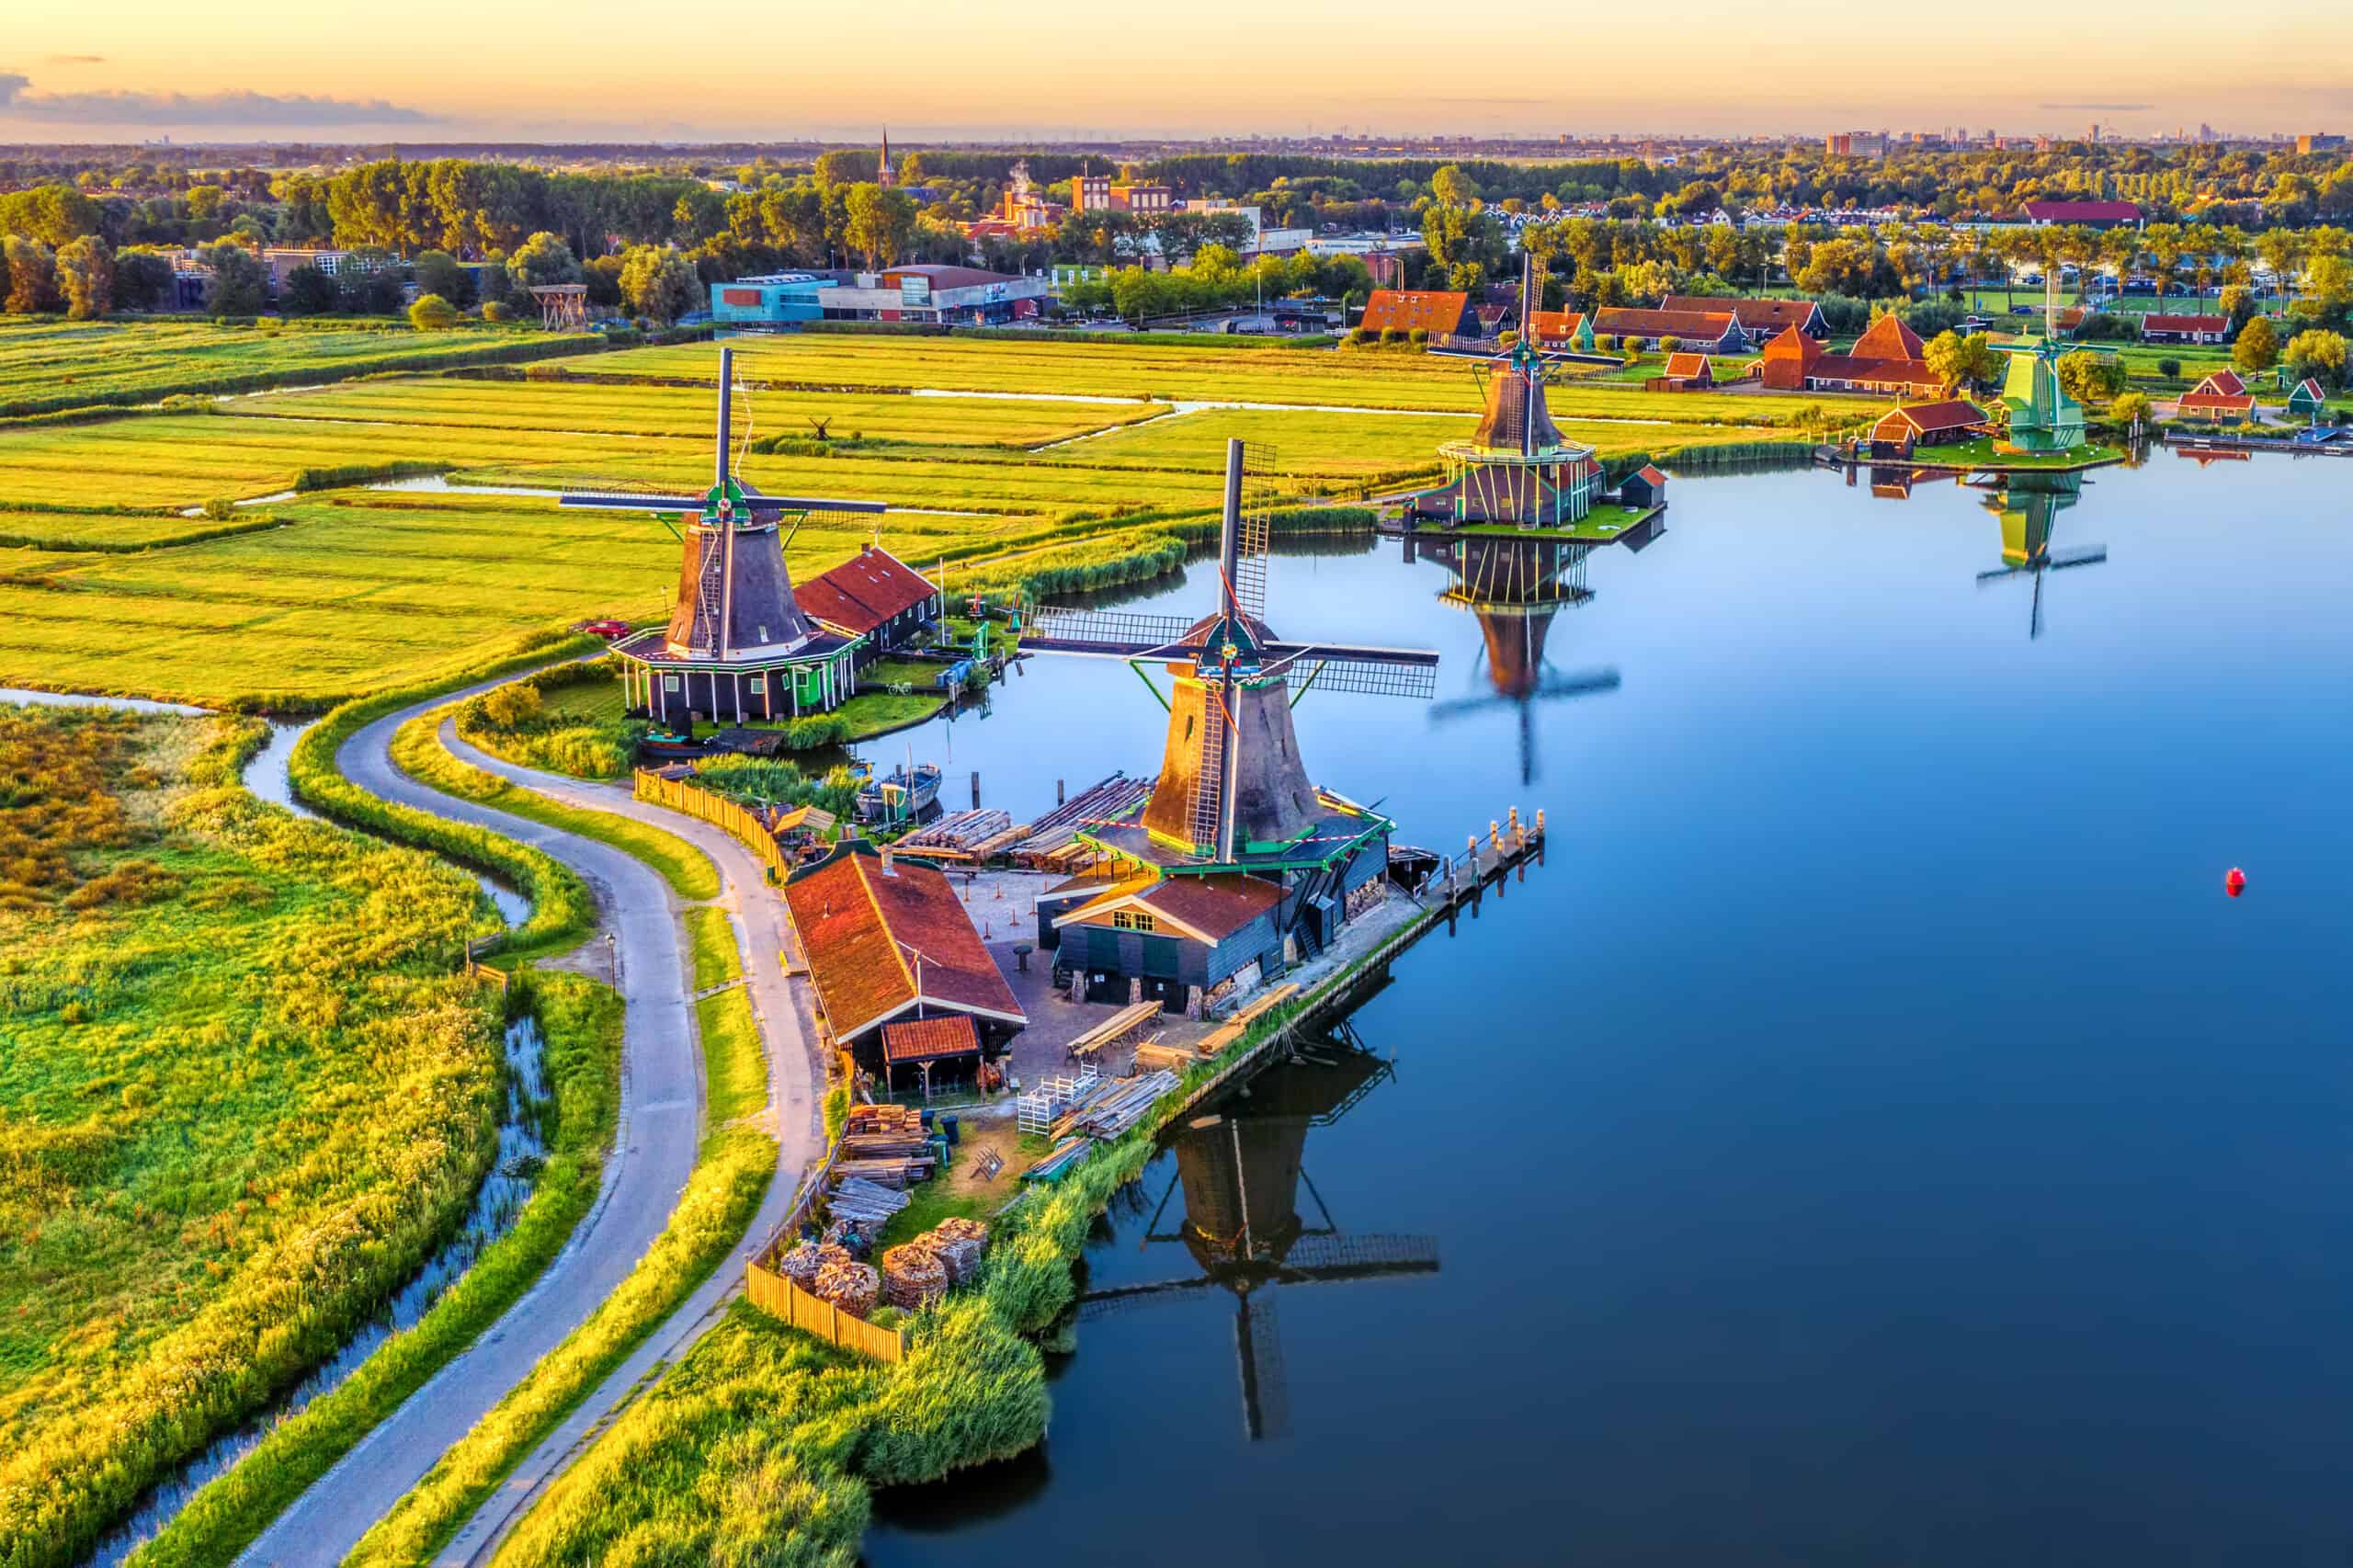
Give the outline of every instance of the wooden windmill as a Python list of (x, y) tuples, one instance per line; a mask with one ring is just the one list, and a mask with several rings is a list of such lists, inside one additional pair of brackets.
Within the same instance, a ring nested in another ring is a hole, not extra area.
[[(1303, 1169), (1303, 1150), (1309, 1131), (1333, 1124), (1394, 1072), (1392, 1066), (1365, 1051), (1344, 1022), (1337, 1032), (1343, 1050), (1338, 1061), (1275, 1066), (1251, 1082), (1249, 1097), (1234, 1100), (1224, 1113), (1196, 1118), (1173, 1141), (1177, 1170), (1145, 1231), (1142, 1246), (1180, 1245), (1192, 1256), (1197, 1274), (1089, 1292), (1080, 1297), (1079, 1320), (1226, 1290), (1236, 1299), (1235, 1348), (1246, 1432), (1251, 1440), (1283, 1436), (1289, 1429), (1289, 1397), (1276, 1308), (1277, 1288), (1435, 1274), (1440, 1269), (1436, 1241), (1427, 1236), (1343, 1233)], [(1180, 1185), (1186, 1214), (1178, 1229), (1163, 1233), (1159, 1222)], [(1319, 1222), (1311, 1223), (1300, 1214), (1302, 1188)]]
[(1027, 652), (1118, 658), (1142, 673), (1146, 662), (1165, 663), (1173, 681), (1163, 768), (1139, 819), (1136, 853), (1190, 870), (1242, 861), (1252, 849), (1306, 842), (1333, 811), (1333, 801), (1310, 780), (1301, 759), (1290, 709), (1311, 688), (1423, 699), (1435, 695), (1436, 652), (1282, 639), (1266, 619), (1266, 571), (1270, 521), (1266, 507), (1244, 506), (1245, 444), (1228, 441), (1216, 608), (1199, 619), (1142, 613), (1030, 607), (1025, 613)]
[(671, 723), (692, 715), (743, 720), (788, 718), (811, 707), (830, 708), (851, 694), (847, 640), (824, 631), (797, 605), (784, 553), (787, 518), (795, 531), (814, 512), (880, 515), (888, 508), (879, 502), (769, 495), (744, 481), (730, 449), (734, 378), (732, 348), (721, 347), (712, 485), (700, 494), (663, 494), (620, 488), (565, 492), (558, 503), (564, 507), (652, 513), (681, 541), (681, 561), (675, 599), (665, 629), (631, 637), (615, 647), (629, 666), (630, 704)]
[(1522, 782), (1532, 783), (1536, 777), (1533, 710), (1537, 703), (1580, 698), (1618, 689), (1622, 680), (1614, 666), (1566, 673), (1552, 667), (1544, 649), (1552, 619), (1562, 608), (1579, 607), (1594, 597), (1584, 582), (1588, 545), (1515, 538), (1466, 537), (1438, 545), (1456, 581), (1441, 597), (1442, 601), (1476, 615), (1483, 631), (1483, 654), (1492, 694), (1438, 702), (1430, 710), (1433, 723), (1441, 723), (1508, 706), (1518, 710)]
[(2001, 492), (1984, 498), (1984, 504), (2000, 515), (2003, 531), (2003, 566), (1978, 574), (1980, 586), (2028, 574), (2032, 580), (2029, 638), (2038, 640), (2043, 631), (2043, 576), (2050, 572), (2099, 563), (2107, 559), (2105, 544), (2054, 551), (2050, 540), (2057, 513), (2075, 505), (2080, 496), (2081, 475), (2067, 473), (2038, 475), (2017, 472), (2008, 476)]

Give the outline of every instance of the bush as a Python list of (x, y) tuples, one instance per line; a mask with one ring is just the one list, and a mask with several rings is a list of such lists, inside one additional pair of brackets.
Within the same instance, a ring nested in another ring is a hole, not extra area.
[(1619, 352), (1620, 339), (1615, 335), (1596, 335), (1594, 341), (1596, 351), (1602, 354), (1614, 355)]
[(1408, 336), (1409, 343), (1416, 347), (1424, 347), (1428, 343), (1429, 335), (1427, 329), (1417, 327), (1410, 330)]
[(505, 324), (514, 319), (514, 311), (505, 301), (485, 301), (481, 307), (481, 317), (486, 324)]
[(408, 317), (412, 327), (418, 331), (438, 332), (453, 329), (460, 319), (458, 309), (439, 294), (421, 294), (408, 308)]
[(2165, 357), (2157, 359), (2155, 363), (2158, 373), (2162, 377), (2170, 380), (2177, 380), (2182, 377), (2183, 370), (2182, 362), (2178, 358)]
[(1407, 339), (1407, 334), (1397, 327), (1384, 328), (1380, 335), (1380, 342), (1384, 346), (1394, 346), (1405, 343)]

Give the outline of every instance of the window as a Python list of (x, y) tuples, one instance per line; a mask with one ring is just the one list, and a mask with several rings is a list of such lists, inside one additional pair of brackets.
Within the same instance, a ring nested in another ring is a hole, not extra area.
[(664, 678), (664, 687), (666, 691), (677, 691), (681, 689), (681, 676), (676, 674), (666, 674)]
[(1155, 930), (1155, 921), (1154, 915), (1139, 912), (1133, 915), (1134, 929), (1146, 932)]
[(1122, 910), (1112, 913), (1112, 924), (1115, 928), (1125, 930), (1133, 928), (1131, 915), (1127, 911)]

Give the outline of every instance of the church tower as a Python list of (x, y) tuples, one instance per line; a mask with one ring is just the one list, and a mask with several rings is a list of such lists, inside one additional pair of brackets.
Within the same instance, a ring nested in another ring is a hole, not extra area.
[(895, 187), (896, 176), (892, 165), (888, 142), (887, 127), (882, 134), (877, 178), (877, 185), (885, 190)]

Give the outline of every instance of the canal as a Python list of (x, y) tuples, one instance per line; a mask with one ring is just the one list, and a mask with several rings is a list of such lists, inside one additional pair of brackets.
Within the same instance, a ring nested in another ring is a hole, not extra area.
[[(1453, 848), (1511, 805), (1547, 811), (1548, 861), (1449, 937), (1425, 941), (1347, 1024), (1381, 1071), (1336, 1044), (1191, 1135), (1272, 1141), (1242, 1160), (1259, 1241), (1297, 1265), (1240, 1296), (1186, 1228), (1213, 1196), (1214, 1148), (1164, 1153), (1100, 1227), (1085, 1285), (1120, 1307), (1090, 1313), (1055, 1356), (1051, 1442), (1024, 1460), (878, 1497), (870, 1563), (1029, 1564), (1042, 1552), (1141, 1563), (1491, 1561), (1599, 1563), (2340, 1561), (2353, 1532), (2353, 1074), (2347, 1060), (2344, 894), (2353, 873), (2353, 622), (2342, 607), (2353, 563), (2339, 467), (2266, 459), (2201, 469), (2160, 451), (2145, 468), (2098, 472), (2075, 495), (1996, 498), (1944, 482), (1897, 497), (1808, 472), (1677, 482), (1661, 536), (1594, 552), (1579, 585), (1555, 562), (1481, 560), (1461, 574), (1383, 540), (1273, 562), (1268, 618), (1280, 632), (1441, 649), (1438, 704), (1310, 692), (1297, 712), (1310, 775), (1397, 818), (1401, 841)], [(1032, 810), (1119, 759), (1153, 770), (1163, 714), (1119, 664), (1035, 659), (998, 696), (998, 712), (881, 744), (948, 764), (943, 802)], [(1320, 1270), (1347, 1242), (1436, 1267)], [(1211, 589), (1200, 570), (1140, 607), (1205, 611)], [(2060, 570), (2005, 573), (2047, 534)]]

